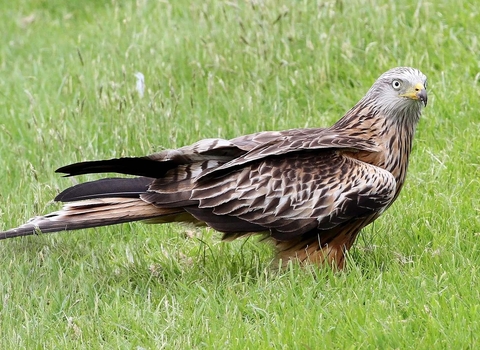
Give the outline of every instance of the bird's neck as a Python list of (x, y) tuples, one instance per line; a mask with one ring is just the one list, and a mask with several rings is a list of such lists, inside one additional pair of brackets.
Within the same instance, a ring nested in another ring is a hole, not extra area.
[(371, 141), (378, 145), (379, 152), (360, 152), (352, 154), (355, 158), (380, 167), (392, 173), (397, 181), (397, 194), (403, 185), (406, 175), (414, 136), (417, 123), (420, 115), (420, 111), (406, 111), (396, 116), (386, 116), (381, 111), (370, 108), (360, 102), (332, 127), (333, 129), (340, 130), (347, 133), (351, 136), (365, 138)]
[(385, 159), (384, 169), (390, 171), (394, 176), (397, 182), (397, 194), (403, 186), (406, 176), (409, 163), (409, 160), (412, 149), (413, 140), (416, 128), (416, 122), (397, 122), (399, 121), (393, 123), (389, 126), (385, 136), (381, 138), (385, 149), (386, 158)]

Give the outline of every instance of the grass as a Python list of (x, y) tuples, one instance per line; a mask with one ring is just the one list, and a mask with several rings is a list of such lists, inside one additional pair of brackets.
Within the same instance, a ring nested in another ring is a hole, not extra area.
[[(225, 244), (218, 241), (216, 232), (173, 225), (155, 226), (135, 224), (2, 241), (0, 245), (0, 349), (32, 348), (179, 349), (221, 348), (226, 349), (388, 349), (474, 349), (480, 341), (479, 303), (480, 165), (480, 58), (479, 53), (480, 11), (475, 1), (404, 2), (363, 0), (319, 2), (307, 1), (145, 1), (77, 2), (22, 0), (12, 3), (1, 0), (0, 27), (4, 44), (0, 46), (0, 215), (3, 229), (18, 225), (31, 217), (56, 208), (50, 199), (72, 182), (53, 173), (54, 169), (74, 161), (151, 153), (159, 149), (182, 146), (207, 137), (232, 137), (254, 131), (330, 125), (352, 106), (384, 70), (400, 65), (418, 66), (429, 78), (429, 104), (419, 125), (408, 180), (400, 199), (377, 223), (365, 229), (350, 255), (347, 270), (337, 274), (317, 268), (278, 270), (271, 266), (272, 250), (252, 239)], [(146, 76), (146, 91), (143, 100), (135, 91), (135, 71)]]

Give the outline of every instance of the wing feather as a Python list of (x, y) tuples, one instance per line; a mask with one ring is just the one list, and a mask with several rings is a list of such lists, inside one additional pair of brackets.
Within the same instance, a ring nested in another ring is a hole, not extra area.
[[(186, 211), (198, 219), (223, 232), (269, 231), (276, 239), (285, 240), (316, 228), (325, 229), (333, 227), (354, 217), (371, 214), (389, 202), (395, 186), (395, 181), (379, 168), (360, 162), (336, 151), (341, 149), (376, 152), (378, 146), (372, 141), (349, 136), (343, 136), (329, 129), (295, 129), (279, 132), (263, 132), (244, 136), (230, 140), (208, 139), (174, 150), (167, 150), (142, 158), (140, 171), (133, 169), (134, 173), (155, 177), (145, 193), (140, 194), (141, 199), (158, 207), (167, 208), (184, 207)], [(125, 172), (125, 167), (136, 162), (129, 158), (125, 163), (120, 159), (96, 163), (85, 162), (59, 169), (70, 175), (82, 174), (92, 169), (99, 171), (116, 171)], [(157, 164), (150, 173), (149, 164)], [(369, 185), (369, 178), (378, 179)], [(388, 189), (380, 195), (382, 186)]]
[[(267, 158), (273, 156), (280, 156), (295, 152), (316, 151), (331, 149), (339, 149), (359, 151), (365, 151), (371, 153), (379, 153), (380, 147), (376, 142), (361, 135), (355, 136), (345, 135), (340, 131), (334, 131), (330, 128), (324, 129), (294, 129), (281, 132), (272, 133), (269, 138), (265, 135), (267, 142), (255, 144), (252, 139), (250, 143), (250, 148), (246, 147), (244, 149), (248, 151), (226, 163), (217, 167), (209, 169), (199, 176), (213, 176), (249, 163), (258, 160)], [(274, 138), (273, 135), (279, 135)]]
[[(315, 228), (322, 230), (332, 228), (353, 218), (365, 217), (387, 207), (394, 196), (396, 185), (393, 175), (382, 169), (345, 156), (333, 151), (327, 151), (319, 154), (305, 153), (295, 153), (279, 158), (271, 157), (252, 163), (240, 170), (231, 172), (214, 179), (206, 179), (205, 184), (201, 181), (193, 188), (191, 199), (198, 202), (198, 210), (207, 210), (212, 215), (227, 215), (270, 230), (275, 239), (283, 240), (298, 236)], [(245, 176), (244, 171), (250, 173), (249, 177)], [(208, 218), (204, 217), (209, 225)]]

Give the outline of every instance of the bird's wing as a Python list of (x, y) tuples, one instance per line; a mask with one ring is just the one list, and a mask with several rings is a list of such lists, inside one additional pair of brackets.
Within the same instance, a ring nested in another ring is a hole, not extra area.
[[(195, 217), (221, 232), (230, 233), (262, 231), (270, 231), (273, 237), (279, 240), (287, 240), (314, 229), (328, 229), (354, 218), (361, 218), (383, 210), (393, 198), (396, 185), (394, 177), (387, 171), (380, 168), (343, 155), (330, 149), (323, 152), (292, 153), (281, 157), (267, 157), (213, 178), (207, 177), (195, 182), (189, 190), (189, 198), (183, 203), (184, 209)], [(160, 207), (164, 206), (165, 192), (159, 187), (141, 198)], [(178, 201), (183, 192), (179, 191), (171, 197)]]
[[(316, 228), (327, 229), (355, 217), (367, 216), (387, 205), (395, 188), (395, 181), (391, 174), (377, 167), (352, 159), (337, 150), (347, 150), (377, 152), (377, 144), (363, 137), (340, 135), (327, 129), (294, 129), (280, 132), (264, 132), (239, 137), (231, 140), (207, 139), (176, 150), (168, 150), (140, 158), (123, 158), (104, 161), (78, 163), (57, 170), (73, 176), (93, 172), (115, 172), (144, 176), (152, 180), (146, 192), (139, 195), (142, 200), (160, 208), (183, 208), (198, 219), (223, 232), (270, 231), (282, 239)], [(83, 187), (75, 188), (75, 193), (63, 192), (56, 200), (69, 201), (94, 197)]]
[(56, 170), (56, 172), (66, 174), (66, 176), (74, 176), (93, 173), (116, 173), (156, 178), (161, 177), (167, 172), (181, 164), (187, 164), (212, 160), (216, 161), (218, 164), (222, 164), (245, 153), (247, 151), (227, 140), (221, 139), (203, 139), (191, 145), (176, 149), (169, 149), (146, 156), (142, 157), (126, 157), (104, 160), (79, 162), (62, 167)]
[(56, 172), (63, 173), (67, 176), (74, 176), (93, 173), (116, 173), (154, 178), (162, 178), (168, 173), (186, 170), (191, 170), (187, 165), (192, 165), (201, 171), (195, 174), (200, 178), (218, 170), (223, 172), (249, 162), (271, 156), (275, 156), (297, 151), (307, 150), (316, 150), (330, 148), (362, 150), (370, 152), (376, 152), (377, 146), (374, 142), (364, 138), (341, 135), (321, 128), (315, 129), (294, 129), (282, 131), (269, 131), (246, 135), (229, 140), (221, 139), (203, 139), (193, 144), (176, 149), (166, 150), (142, 157), (127, 157), (95, 161), (88, 161), (71, 164), (57, 169)]
[[(246, 152), (219, 166), (210, 168), (203, 172), (199, 177), (209, 176), (209, 177), (224, 173), (254, 161), (270, 157), (282, 156), (292, 152), (331, 150), (335, 149), (340, 150), (365, 151), (373, 154), (381, 151), (379, 145), (373, 140), (366, 138), (365, 135), (344, 135), (340, 132), (333, 132), (329, 129), (294, 129), (275, 133), (260, 133), (249, 141), (250, 148), (245, 148)], [(242, 144), (234, 138), (231, 143), (238, 144)]]
[(142, 157), (126, 157), (104, 160), (80, 162), (61, 167), (55, 172), (67, 174), (65, 176), (75, 176), (84, 174), (99, 173), (116, 173), (156, 178), (163, 177), (166, 173), (180, 165), (200, 163), (205, 163), (203, 167), (209, 169), (225, 163), (238, 157), (267, 142), (277, 139), (289, 131), (275, 132), (277, 131), (266, 131), (242, 136), (229, 140), (217, 138), (204, 139), (192, 144), (176, 149), (169, 149), (146, 156)]

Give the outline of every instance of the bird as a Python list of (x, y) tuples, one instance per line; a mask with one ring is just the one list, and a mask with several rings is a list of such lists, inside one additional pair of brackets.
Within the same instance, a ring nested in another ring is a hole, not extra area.
[(278, 131), (263, 131), (230, 139), (208, 138), (177, 149), (169, 149), (141, 157), (125, 157), (103, 160), (78, 162), (55, 170), (67, 177), (93, 173), (121, 174), (78, 184), (64, 190), (55, 197), (55, 201), (64, 203), (60, 210), (33, 218), (19, 227), (0, 232), (0, 239), (62, 231), (82, 229), (139, 221), (158, 224), (180, 222), (210, 227), (223, 234), (222, 239), (226, 241), (257, 235), (274, 246), (279, 264), (286, 267), (290, 262), (302, 265), (327, 265), (340, 270), (344, 268), (347, 253), (362, 229), (377, 219), (397, 198), (405, 182), (415, 131), (423, 110), (427, 103), (427, 77), (417, 69), (409, 67), (396, 67), (385, 72), (375, 81), (362, 99), (332, 126), (321, 128), (301, 128)]

